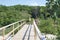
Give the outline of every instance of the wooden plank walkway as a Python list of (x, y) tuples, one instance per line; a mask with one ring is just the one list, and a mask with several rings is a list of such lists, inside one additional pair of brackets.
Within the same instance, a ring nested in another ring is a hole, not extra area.
[[(0, 40), (43, 40), (41, 39), (45, 40), (49, 39), (47, 38), (46, 37), (48, 37), (48, 35), (45, 37), (45, 35), (42, 35), (41, 31), (40, 31), (35, 22), (34, 20), (33, 23), (34, 24), (25, 24), (25, 23), (24, 21), (21, 25), (20, 22), (21, 21), (17, 22), (16, 22), (14, 23), (1, 28), (0, 27), (0, 31), (3, 30), (2, 32), (3, 32), (3, 36), (0, 36)], [(5, 33), (5, 29), (10, 26), (13, 26), (13, 30), (6, 35), (4, 33)], [(16, 31), (16, 29), (21, 28), (19, 27), (23, 27), (21, 29), (17, 31), (17, 33), (14, 35), (14, 31)], [(18, 25), (14, 30), (14, 25), (17, 23), (18, 23)], [(55, 38), (56, 40), (56, 35), (53, 39)], [(50, 40), (51, 37), (49, 37)], [(11, 35), (12, 33), (13, 35)], [(23, 25), (24, 26), (22, 26), (22, 25)], [(12, 36), (13, 36), (13, 37), (12, 38)]]
[(25, 24), (23, 27), (23, 28), (20, 29), (16, 34), (17, 35), (13, 35), (15, 36), (11, 38), (11, 40), (40, 40), (37, 35), (36, 38), (37, 39), (35, 39), (35, 35), (34, 26), (33, 25), (29, 25)]

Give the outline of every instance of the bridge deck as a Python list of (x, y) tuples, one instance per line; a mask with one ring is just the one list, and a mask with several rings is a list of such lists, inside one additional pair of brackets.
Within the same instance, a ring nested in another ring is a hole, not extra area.
[[(0, 31), (2, 30), (3, 33), (3, 36), (0, 36), (0, 40), (42, 40), (43, 39), (43, 40), (47, 40), (47, 39), (56, 39), (57, 36), (55, 36), (53, 35), (53, 37), (50, 36), (50, 35), (42, 35), (42, 34), (38, 28), (34, 20), (32, 25), (31, 24), (25, 24), (25, 22), (23, 22), (21, 25), (19, 25), (20, 24), (20, 21), (6, 26), (7, 26), (0, 28)], [(5, 35), (5, 30), (7, 27), (10, 27), (11, 25), (13, 26), (13, 30), (6, 35)], [(18, 32), (15, 35), (11, 35), (13, 33), (14, 34), (14, 31), (20, 27), (23, 27), (20, 30), (18, 30)], [(14, 26), (15, 24), (18, 23), (18, 27), (15, 28), (14, 30)], [(25, 25), (23, 25), (24, 23)], [(14, 36), (12, 37), (12, 36)], [(47, 38), (47, 37), (49, 37)], [(23, 26), (22, 25), (23, 25)]]
[(34, 26), (32, 25), (27, 25), (27, 24), (22, 27), (24, 28), (22, 28), (18, 31), (16, 35), (13, 35), (15, 36), (10, 39), (12, 40), (39, 40), (37, 35), (37, 37), (35, 37)]

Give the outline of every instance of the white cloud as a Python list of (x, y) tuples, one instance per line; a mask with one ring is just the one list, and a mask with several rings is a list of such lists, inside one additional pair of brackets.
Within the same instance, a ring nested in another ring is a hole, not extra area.
[(31, 3), (30, 4), (30, 5), (35, 6), (39, 6), (39, 4), (35, 2)]
[(46, 4), (46, 0), (33, 0), (33, 4), (37, 6), (45, 6)]
[(33, 6), (45, 6), (45, 4), (42, 0), (40, 1), (34, 0), (30, 0), (28, 3), (28, 5)]

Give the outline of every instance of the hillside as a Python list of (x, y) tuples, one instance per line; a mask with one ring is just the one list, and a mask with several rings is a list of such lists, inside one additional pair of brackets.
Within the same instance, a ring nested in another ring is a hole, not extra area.
[(4, 26), (12, 23), (18, 21), (22, 19), (29, 19), (29, 17), (32, 18), (40, 20), (36, 22), (38, 22), (38, 26), (42, 33), (50, 34), (59, 35), (60, 35), (60, 13), (59, 9), (60, 11), (59, 7), (60, 7), (59, 5), (57, 12), (56, 10), (56, 16), (54, 13), (54, 15), (49, 13), (49, 11), (48, 11), (46, 6), (33, 6), (21, 5), (7, 6), (0, 5), (0, 27), (3, 27)]

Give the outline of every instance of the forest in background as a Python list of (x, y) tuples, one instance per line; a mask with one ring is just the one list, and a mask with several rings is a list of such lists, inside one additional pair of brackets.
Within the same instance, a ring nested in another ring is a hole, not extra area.
[(0, 27), (7, 25), (20, 20), (22, 19), (26, 19), (31, 15), (27, 12), (30, 10), (30, 7), (26, 6), (19, 5), (11, 6), (6, 6), (0, 5)]
[(41, 31), (41, 32), (49, 34), (53, 34), (58, 35), (60, 36), (60, 1), (58, 0), (53, 1), (55, 0), (47, 0), (46, 6), (34, 6), (20, 5), (8, 6), (0, 5), (0, 27), (3, 27), (4, 26), (12, 23), (18, 21), (22, 19), (28, 19), (29, 17), (37, 19), (39, 19), (38, 26)]

